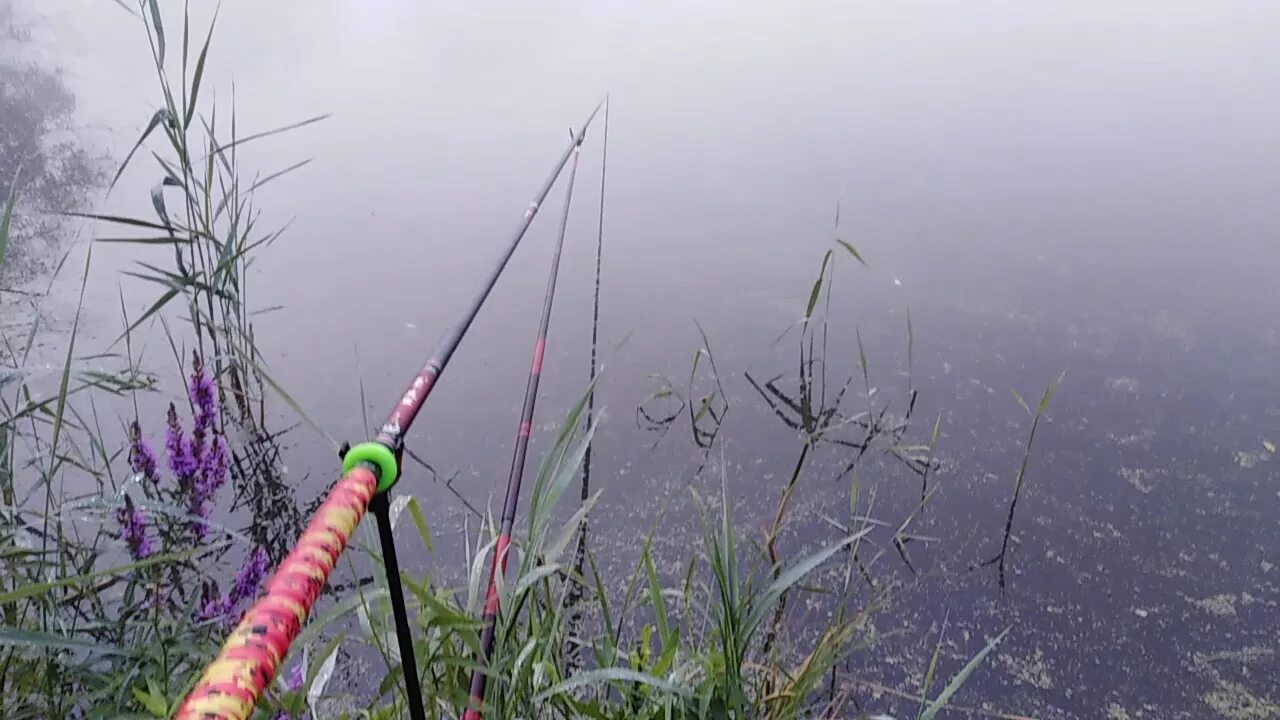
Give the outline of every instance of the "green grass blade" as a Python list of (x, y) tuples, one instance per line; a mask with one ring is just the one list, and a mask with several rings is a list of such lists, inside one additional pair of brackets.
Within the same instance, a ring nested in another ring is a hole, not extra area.
[(649, 686), (667, 693), (687, 698), (690, 694), (686, 689), (651, 675), (627, 668), (613, 667), (580, 673), (547, 689), (533, 698), (535, 703), (544, 701), (556, 695), (570, 692), (579, 688), (611, 682), (619, 682), (636, 683)]
[(844, 240), (837, 238), (836, 241), (843, 247), (859, 262), (864, 266), (868, 266), (868, 265), (859, 252), (853, 245)]
[(721, 526), (723, 547), (722, 548), (724, 564), (727, 572), (727, 586), (729, 590), (729, 598), (733, 606), (732, 610), (735, 612), (741, 596), (737, 560), (737, 549), (732, 508), (732, 500), (728, 488), (728, 482), (726, 466), (724, 462), (724, 450), (721, 446), (722, 518)]
[(948, 619), (944, 616), (944, 620), (940, 629), (936, 645), (929, 664), (922, 684), (920, 708), (917, 712), (923, 712), (925, 703), (934, 683), (939, 660), (943, 646)]
[(557, 562), (574, 538), (578, 536), (583, 522), (600, 498), (602, 491), (597, 491), (581, 504), (571, 517), (565, 522), (559, 535), (548, 544), (544, 545), (542, 551), (544, 562)]
[(166, 44), (163, 26), (157, 0), (148, 0), (148, 4), (152, 23), (156, 33), (158, 60), (159, 64), (163, 65), (165, 58), (165, 50)]
[(476, 551), (468, 576), (468, 591), (466, 607), (468, 612), (477, 615), (482, 600), (480, 588), (489, 554), (495, 549), (498, 538), (495, 525), (490, 517), (487, 524), (492, 538)]
[(1046, 411), (1053, 397), (1056, 393), (1061, 384), (1065, 378), (1066, 372), (1065, 369), (1054, 381), (1047, 386), (1042, 397), (1037, 409), (1036, 415), (1043, 415)]
[(124, 574), (156, 565), (165, 563), (183, 561), (225, 546), (226, 542), (212, 544), (206, 547), (154, 556), (126, 565), (113, 567), (50, 581), (19, 586), (12, 590), (0, 594), (0, 605), (31, 597), (40, 596), (58, 588), (78, 585), (98, 578)]
[[(86, 255), (79, 296), (68, 343), (67, 351), (60, 381), (58, 396), (53, 422), (53, 427), (50, 442), (51, 453), (55, 459), (58, 452), (60, 436), (63, 428), (72, 368), (74, 360), (74, 350), (78, 333), (78, 329), (91, 262), (92, 254), (92, 245)], [(51, 468), (56, 460), (51, 459)]]
[(94, 242), (98, 243), (115, 244), (169, 245), (189, 245), (191, 242), (190, 238), (174, 236), (161, 236), (159, 237), (121, 237), (95, 238)]
[(551, 483), (544, 486), (544, 492), (539, 506), (540, 512), (538, 518), (530, 516), (531, 528), (537, 528), (536, 537), (545, 539), (546, 524), (550, 519), (552, 511), (569, 485), (577, 476), (600, 420), (601, 415), (598, 414), (587, 428), (573, 453), (567, 456), (561, 464), (560, 470)]
[(139, 227), (167, 232), (172, 229), (167, 226), (144, 220), (119, 216), (71, 211), (61, 213), (68, 216), (95, 220), (112, 223)]
[[(159, 124), (166, 118), (167, 110), (159, 109), (154, 113), (140, 137), (128, 153), (113, 177), (108, 187), (108, 193), (110, 193), (137, 151)], [(160, 34), (160, 46), (163, 50), (163, 35)], [(157, 12), (154, 5), (155, 0), (151, 0), (153, 12)], [(74, 215), (78, 213), (67, 213)]]
[[(539, 582), (560, 572), (563, 566), (558, 564), (541, 565), (522, 575), (518, 580), (510, 594), (509, 597), (517, 597)], [(501, 606), (505, 607), (511, 604), (504, 599)]]
[(16, 172), (9, 195), (6, 201), (2, 215), (0, 215), (0, 266), (3, 266), (4, 261), (9, 240), (9, 236), (11, 224), (12, 214), (17, 195), (17, 189), (18, 175)]
[(159, 311), (175, 297), (179, 294), (180, 290), (176, 288), (171, 288), (164, 293), (117, 338), (113, 342), (111, 346), (113, 347), (130, 335), (146, 320)]
[(919, 720), (932, 720), (948, 703), (967, 681), (974, 671), (978, 668), (988, 655), (1007, 634), (1011, 628), (1011, 625), (994, 638), (957, 673), (934, 701), (919, 715)]
[(671, 630), (666, 607), (657, 575), (655, 566), (652, 559), (651, 548), (652, 534), (645, 544), (642, 555), (642, 560), (644, 564), (650, 593), (650, 603), (653, 608), (660, 638), (665, 649), (671, 645)]
[(372, 603), (389, 597), (389, 591), (384, 588), (370, 588), (363, 591), (363, 595), (353, 595), (340, 602), (319, 618), (313, 618), (302, 631), (294, 642), (293, 647), (305, 647), (315, 641), (324, 630), (336, 621), (356, 610), (364, 603)]
[(604, 582), (596, 564), (593, 553), (588, 550), (587, 557), (591, 569), (595, 590), (601, 613), (601, 622), (604, 645), (599, 650), (599, 658), (601, 663), (608, 666), (616, 662), (619, 638), (613, 620), (612, 612)]
[[(309, 665), (304, 680), (303, 689), (308, 693), (315, 683), (317, 677), (321, 675), (321, 670), (337, 650), (339, 645), (345, 638), (345, 634), (339, 633), (326, 644)], [(327, 676), (323, 682), (327, 682)]]
[(860, 334), (860, 330), (856, 330), (856, 337), (859, 354), (860, 365), (864, 376), (864, 385), (869, 396), (871, 388), (869, 378), (869, 365), (867, 356), (865, 351), (865, 347)]
[(1033, 414), (1028, 404), (1021, 394), (1016, 389), (1011, 391), (1019, 404), (1029, 417), (1033, 415)]
[(159, 695), (152, 678), (148, 677), (147, 683), (149, 688), (145, 691), (136, 685), (130, 689), (136, 701), (150, 713), (150, 717), (163, 718), (169, 716), (168, 707), (163, 697)]
[(802, 579), (843, 549), (856, 542), (869, 533), (873, 528), (867, 527), (822, 550), (812, 554), (795, 563), (780, 573), (777, 577), (754, 601), (750, 613), (743, 624), (745, 636), (750, 636), (768, 612), (783, 594)]
[(832, 251), (828, 251), (824, 254), (819, 274), (813, 284), (806, 308), (805, 315), (806, 320), (812, 317), (813, 311), (820, 296), (828, 265), (832, 257)]
[[(24, 346), (22, 358), (19, 364), (20, 367), (25, 367), (29, 358), (30, 353), (34, 346), (34, 340), (41, 326), (43, 305), (43, 298), (33, 318)], [(48, 297), (54, 282), (60, 275), (70, 254), (70, 249), (61, 256), (55, 267), (45, 291), (44, 298)]]
[(112, 0), (115, 4), (127, 12), (135, 17), (138, 17), (137, 13), (131, 8), (125, 4), (124, 0)]
[(189, 128), (193, 119), (197, 105), (197, 100), (203, 76), (206, 59), (217, 18), (217, 9), (213, 19), (210, 23), (208, 34), (200, 53), (195, 67), (188, 104), (184, 120), (184, 128)]
[(586, 408), (588, 399), (595, 385), (593, 381), (571, 410), (565, 419), (555, 442), (542, 460), (530, 499), (529, 522), (530, 537), (537, 537), (544, 527), (550, 512), (569, 483), (576, 475), (599, 420), (599, 415), (586, 431), (581, 442), (574, 453), (570, 455), (574, 436), (581, 423), (581, 418)]
[(331, 114), (322, 114), (324, 115), (315, 116), (299, 122), (240, 138), (229, 143), (216, 148), (216, 153), (220, 155), (226, 151), (249, 142), (296, 129), (327, 119)]
[(410, 498), (409, 502), (407, 506), (413, 521), (425, 546), (429, 552), (434, 552), (434, 540), (428, 524), (416, 498)]
[(182, 60), (181, 75), (182, 81), (186, 83), (189, 56), (190, 19), (189, 10), (190, 0), (183, 0), (182, 52), (181, 59)]
[(910, 308), (908, 307), (906, 311), (906, 319), (908, 340), (907, 353), (907, 363), (908, 381), (909, 389), (911, 389), (911, 377), (913, 369), (914, 345), (914, 338), (915, 336)]
[(79, 650), (86, 650), (99, 655), (136, 656), (135, 651), (95, 640), (89, 640), (36, 631), (28, 631), (5, 627), (0, 629), (0, 647), (6, 646), (10, 647)]
[[(257, 180), (249, 187), (242, 192), (242, 195), (250, 195), (256, 190), (274, 180), (303, 167), (313, 162), (313, 158), (309, 158), (277, 171), (263, 178)], [(219, 204), (215, 210), (215, 216), (220, 216), (227, 204), (227, 198), (224, 198)]]

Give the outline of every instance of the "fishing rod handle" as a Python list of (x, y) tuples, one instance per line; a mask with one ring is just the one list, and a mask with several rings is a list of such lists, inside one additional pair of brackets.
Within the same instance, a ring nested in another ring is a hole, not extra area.
[(348, 471), (335, 486), (291, 551), (268, 582), (266, 593), (248, 610), (175, 715), (175, 720), (247, 720), (253, 712), (256, 702), (273, 679), (306, 621), (339, 558), (367, 510), (378, 486), (378, 479), (370, 468), (362, 465)]

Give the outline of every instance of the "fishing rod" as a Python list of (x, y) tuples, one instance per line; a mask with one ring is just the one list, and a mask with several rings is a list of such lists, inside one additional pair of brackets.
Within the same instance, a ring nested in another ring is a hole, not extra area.
[[(598, 370), (597, 356), (601, 281), (601, 267), (604, 229), (607, 167), (609, 106), (607, 97), (603, 125), (602, 160), (595, 269), (590, 361), (588, 402), (586, 410), (585, 426), (589, 428), (593, 425), (593, 419), (595, 406), (594, 394)], [(584, 456), (582, 481), (580, 499), (583, 503), (587, 502), (590, 490), (592, 443), (588, 442)], [(586, 519), (584, 515), (581, 533), (579, 539), (575, 569), (581, 575), (586, 538)]]
[[(584, 427), (590, 429), (594, 423), (595, 406), (594, 397), (599, 365), (597, 360), (603, 238), (605, 218), (609, 118), (610, 102), (606, 97), (604, 112), (601, 169), (595, 263), (590, 360), (587, 402)], [(581, 599), (585, 585), (576, 578), (565, 595), (562, 607), (570, 610), (569, 627), (572, 635), (581, 617), (576, 606)], [(586, 556), (588, 521), (585, 515), (580, 519), (573, 566), (574, 578), (583, 577)], [(593, 443), (589, 439), (584, 453), (579, 501), (584, 504), (588, 502), (590, 491)], [(566, 642), (567, 666), (572, 669), (579, 667), (581, 645), (575, 641)]]
[(411, 718), (424, 720), (425, 713), (390, 522), (388, 491), (399, 481), (404, 438), (432, 390), (570, 158), (576, 158), (586, 132), (604, 102), (600, 102), (582, 125), (525, 211), (508, 244), (459, 321), (445, 334), (423, 368), (418, 372), (372, 441), (361, 443), (343, 453), (343, 475), (267, 584), (265, 594), (247, 611), (174, 716), (176, 720), (248, 720), (257, 701), (280, 668), (346, 546), (366, 511), (372, 511), (377, 518)]
[[(498, 587), (499, 580), (506, 572), (512, 535), (535, 408), (558, 275), (579, 159), (582, 136), (580, 132), (567, 182), (566, 191), (557, 240), (548, 277), (529, 377), (527, 382), (502, 512), (499, 533), (495, 547), (482, 618), (481, 662), (489, 661), (493, 649), (500, 601)], [(462, 720), (483, 720), (480, 709), (483, 705), (488, 676), (481, 667), (472, 670), (470, 681), (470, 702)]]

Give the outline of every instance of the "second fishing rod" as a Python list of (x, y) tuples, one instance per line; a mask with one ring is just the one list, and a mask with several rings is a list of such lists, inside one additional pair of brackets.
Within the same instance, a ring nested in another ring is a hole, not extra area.
[[(496, 265), (465, 316), (442, 340), (437, 350), (414, 379), (379, 430), (375, 439), (344, 452), (344, 468), (355, 467), (362, 463), (385, 463), (387, 449), (394, 453), (397, 465), (402, 458), (404, 447), (403, 436), (415, 418), (504, 268), (511, 255), (567, 161), (572, 158), (567, 184), (567, 197), (571, 197), (579, 157), (586, 130), (600, 109), (598, 105), (579, 132), (571, 134), (571, 145), (537, 199), (530, 203), (514, 241), (501, 262)], [(411, 720), (426, 720), (411, 633), (397, 559), (387, 486), (380, 482), (379, 491), (370, 504), (370, 511), (375, 517), (385, 564), (399, 650), (409, 698)], [(565, 216), (561, 223), (534, 367), (541, 369), (541, 352), (549, 318), (549, 309), (563, 243), (568, 206), (566, 199)], [(509, 539), (510, 529), (504, 512), (505, 534)], [(531, 415), (532, 402), (526, 397), (526, 404)], [(524, 433), (526, 447), (528, 434), (526, 422)]]
[[(522, 408), (486, 593), (482, 622), (480, 663), (487, 663), (493, 653), (500, 602), (499, 584), (507, 569), (514, 526), (544, 358), (560, 264), (581, 150), (581, 134), (574, 150), (566, 187), (564, 203), (555, 248), (552, 258)], [(469, 692), (471, 700), (462, 720), (481, 720), (488, 676), (482, 667), (472, 670)]]

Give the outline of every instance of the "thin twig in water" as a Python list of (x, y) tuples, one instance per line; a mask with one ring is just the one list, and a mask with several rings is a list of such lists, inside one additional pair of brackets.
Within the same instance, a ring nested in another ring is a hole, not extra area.
[[(1006, 563), (1012, 526), (1017, 505), (1023, 488), (1031, 452), (1039, 422), (1045, 413), (1052, 398), (1065, 376), (1065, 370), (1057, 378), (1048, 385), (1034, 414), (1013, 494), (1011, 498), (1000, 551), (996, 556), (974, 566), (970, 566), (970, 570), (988, 566), (999, 562), (999, 586), (1004, 589), (1006, 582)], [(1031, 411), (1022, 398), (1015, 393), (1020, 403), (1026, 410)]]
[[(1039, 720), (1038, 718), (1012, 713), (948, 704), (945, 710), (978, 717), (991, 718), (995, 720)], [(928, 700), (917, 694), (896, 689), (870, 681), (855, 678), (851, 682), (871, 690), (916, 702), (926, 701)]]

